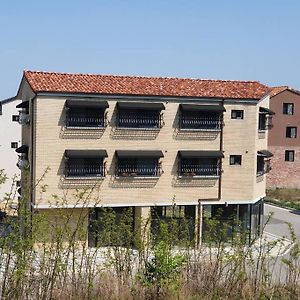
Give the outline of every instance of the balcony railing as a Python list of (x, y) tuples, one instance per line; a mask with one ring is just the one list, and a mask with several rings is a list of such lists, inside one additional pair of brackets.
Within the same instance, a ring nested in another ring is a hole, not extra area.
[(106, 122), (104, 116), (84, 116), (68, 115), (66, 119), (66, 126), (69, 127), (77, 127), (82, 128), (86, 127), (101, 128), (105, 127)]
[(30, 116), (27, 112), (23, 111), (20, 111), (19, 114), (19, 124), (24, 125), (29, 125), (30, 123)]
[(25, 170), (29, 168), (29, 162), (27, 158), (20, 156), (19, 156), (17, 164), (17, 167), (21, 170)]
[(83, 178), (90, 177), (104, 177), (105, 175), (105, 170), (104, 166), (85, 166), (79, 165), (74, 164), (67, 166), (65, 170), (65, 175), (67, 178), (74, 177), (76, 178), (81, 177), (85, 177)]
[(162, 174), (162, 170), (160, 165), (154, 166), (150, 166), (146, 165), (134, 166), (129, 164), (127, 165), (121, 165), (117, 166), (116, 171), (116, 176), (119, 177), (157, 177), (161, 175)]
[(197, 117), (190, 116), (184, 116), (180, 117), (180, 129), (195, 130), (220, 130), (222, 125), (222, 122), (220, 118)]
[(179, 172), (179, 176), (188, 177), (193, 177), (197, 176), (202, 177), (216, 176), (220, 176), (221, 172), (221, 167), (218, 165), (201, 165), (197, 164), (193, 165), (186, 165), (184, 164), (180, 166)]
[(133, 115), (129, 114), (129, 115), (124, 114), (120, 114), (118, 118), (117, 125), (118, 127), (123, 128), (121, 127), (128, 128), (133, 128), (142, 129), (140, 128), (147, 129), (160, 129), (163, 125), (164, 124), (162, 115), (155, 116), (139, 115)]

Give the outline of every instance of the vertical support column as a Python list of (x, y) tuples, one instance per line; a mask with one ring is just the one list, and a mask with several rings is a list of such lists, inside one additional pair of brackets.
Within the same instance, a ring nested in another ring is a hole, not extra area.
[(200, 248), (200, 247), (202, 243), (202, 234), (203, 216), (203, 207), (199, 199), (198, 204), (196, 207), (195, 214), (195, 221), (196, 219), (195, 226), (196, 224), (195, 228), (196, 244), (196, 248)]
[(150, 240), (150, 233), (151, 227), (150, 229), (151, 221), (151, 217), (150, 213), (151, 211), (151, 207), (135, 207), (135, 215), (134, 213), (135, 223), (134, 221), (135, 226), (134, 230), (137, 235), (140, 236), (142, 242), (146, 245), (147, 245)]

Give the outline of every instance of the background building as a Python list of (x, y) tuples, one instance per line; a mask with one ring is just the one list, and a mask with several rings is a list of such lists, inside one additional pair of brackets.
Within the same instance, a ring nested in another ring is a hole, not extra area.
[(272, 162), (272, 169), (267, 177), (267, 187), (272, 188), (280, 187), (287, 188), (300, 188), (300, 138), (299, 133), (300, 125), (300, 92), (286, 86), (274, 87), (270, 95), (270, 109), (276, 113), (273, 119), (273, 128), (270, 132), (268, 140), (268, 148), (274, 155)]
[(1, 114), (0, 115), (0, 169), (4, 169), (4, 171), (8, 178), (4, 184), (0, 186), (0, 206), (1, 208), (6, 205), (6, 201), (4, 201), (4, 198), (9, 197), (13, 200), (17, 200), (18, 195), (16, 193), (16, 189), (14, 185), (15, 181), (20, 179), (20, 171), (16, 165), (17, 155), (15, 151), (21, 144), (21, 132), (19, 122), (19, 116), (18, 111), (15, 106), (21, 102), (14, 97), (8, 99), (2, 100), (0, 103)]
[[(22, 176), (23, 182), (31, 183), (30, 207), (48, 216), (50, 222), (59, 222), (56, 212), (60, 207), (75, 220), (83, 209), (88, 213), (84, 225), (90, 237), (91, 231), (100, 229), (92, 226), (94, 220), (101, 217), (103, 207), (112, 207), (120, 216), (125, 208), (132, 208), (136, 222), (132, 225), (135, 230), (140, 217), (152, 217), (152, 228), (156, 219), (169, 219), (175, 208), (178, 221), (182, 218), (190, 219), (192, 235), (197, 234), (199, 240), (205, 232), (204, 218), (219, 217), (224, 223), (239, 218), (243, 228), (255, 235), (261, 223), (262, 207), (266, 184), (265, 174), (269, 169), (269, 159), (271, 155), (267, 150), (267, 140), (270, 117), (268, 87), (254, 81), (233, 81), (93, 75), (52, 73), (26, 71), (23, 77), (17, 97), (23, 101), (19, 106), (23, 122), (22, 135), (22, 145), (17, 151), (22, 154), (18, 164), (23, 171), (29, 169), (28, 177)], [(93, 189), (87, 200), (75, 198), (76, 190), (87, 186)], [(45, 181), (47, 188), (42, 192), (37, 184), (46, 172)], [(89, 239), (91, 245), (96, 242)]]

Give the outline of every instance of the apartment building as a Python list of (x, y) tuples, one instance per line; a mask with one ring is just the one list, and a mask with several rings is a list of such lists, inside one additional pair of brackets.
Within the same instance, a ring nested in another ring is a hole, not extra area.
[(270, 95), (270, 107), (276, 114), (273, 121), (273, 129), (270, 133), (268, 139), (268, 148), (274, 155), (272, 162), (272, 169), (267, 177), (267, 186), (270, 188), (282, 187), (280, 188), (300, 188), (300, 141), (298, 129), (300, 126), (300, 91), (284, 86), (283, 86), (273, 88), (273, 89)]
[(0, 169), (3, 169), (7, 177), (7, 179), (4, 183), (0, 185), (0, 205), (1, 209), (8, 208), (6, 205), (13, 204), (14, 200), (17, 201), (18, 195), (16, 192), (16, 185), (18, 180), (20, 180), (20, 171), (16, 164), (17, 155), (16, 154), (15, 149), (19, 147), (21, 143), (21, 129), (19, 123), (19, 117), (17, 109), (16, 111), (16, 106), (20, 101), (13, 97), (0, 101), (0, 124), (1, 128), (0, 133)]
[[(74, 221), (82, 210), (89, 211), (84, 224), (90, 245), (97, 243), (91, 239), (94, 228), (90, 226), (95, 218), (101, 218), (103, 207), (112, 207), (117, 214), (122, 214), (126, 208), (132, 207), (135, 221), (132, 226), (134, 231), (140, 218), (167, 219), (176, 211), (176, 219), (188, 218), (192, 225), (191, 231), (199, 242), (205, 233), (205, 219), (217, 216), (225, 221), (234, 216), (241, 220), (243, 228), (250, 229), (252, 235), (256, 235), (261, 222), (266, 183), (266, 174), (270, 168), (270, 159), (272, 155), (267, 149), (268, 130), (272, 113), (269, 109), (268, 87), (256, 81), (232, 81), (99, 75), (54, 73), (25, 71), (16, 98), (23, 100), (19, 107), (23, 121), (20, 168), (29, 170), (29, 181), (31, 185), (30, 205), (33, 211), (43, 212), (56, 223), (55, 214), (58, 208), (67, 214), (71, 212)], [(92, 189), (88, 201), (75, 197), (76, 190), (88, 187)], [(38, 182), (44, 175), (47, 188), (42, 193), (38, 187)]]

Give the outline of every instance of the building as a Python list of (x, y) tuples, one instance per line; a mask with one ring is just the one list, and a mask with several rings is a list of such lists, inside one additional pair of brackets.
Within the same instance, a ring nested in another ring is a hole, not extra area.
[(278, 187), (283, 188), (300, 188), (300, 141), (298, 129), (300, 126), (300, 92), (286, 86), (281, 86), (273, 88), (273, 89), (270, 95), (270, 109), (275, 112), (276, 115), (273, 119), (273, 128), (270, 133), (268, 139), (268, 148), (274, 155), (272, 162), (272, 169), (268, 175), (267, 180), (267, 186), (270, 188), (274, 188)]
[(17, 199), (18, 196), (16, 192), (16, 184), (20, 179), (20, 171), (16, 165), (16, 161), (17, 157), (15, 149), (18, 148), (21, 142), (21, 131), (19, 123), (18, 124), (19, 118), (18, 112), (16, 106), (20, 101), (13, 97), (0, 101), (0, 124), (1, 128), (0, 135), (0, 154), (1, 160), (0, 169), (3, 169), (8, 179), (0, 186), (0, 208), (7, 207), (8, 201), (18, 200)]
[[(192, 232), (200, 240), (205, 231), (204, 216), (208, 218), (216, 216), (221, 210), (221, 219), (228, 220), (234, 215), (241, 221), (244, 228), (251, 229), (251, 234), (256, 235), (261, 221), (266, 182), (265, 174), (269, 169), (270, 153), (266, 150), (270, 117), (268, 87), (256, 81), (232, 81), (99, 75), (53, 73), (25, 71), (16, 97), (22, 100), (20, 115), (26, 120), (22, 129), (22, 145), (18, 152), (23, 152), (19, 166), (23, 169), (29, 169), (29, 182), (35, 187), (49, 166), (45, 179), (48, 188), (42, 194), (38, 188), (31, 188), (30, 203), (33, 211), (42, 212), (54, 220), (56, 208), (61, 208), (75, 220), (82, 209), (88, 211), (84, 225), (91, 235), (91, 222), (101, 216), (101, 207), (112, 207), (118, 215), (127, 207), (133, 207), (134, 220), (133, 231), (141, 217), (146, 218), (155, 215), (155, 219), (169, 219), (170, 209), (176, 207), (178, 219), (185, 217), (191, 220)], [(92, 192), (87, 202), (74, 197), (76, 189), (92, 187)], [(96, 242), (89, 239), (90, 246)]]

